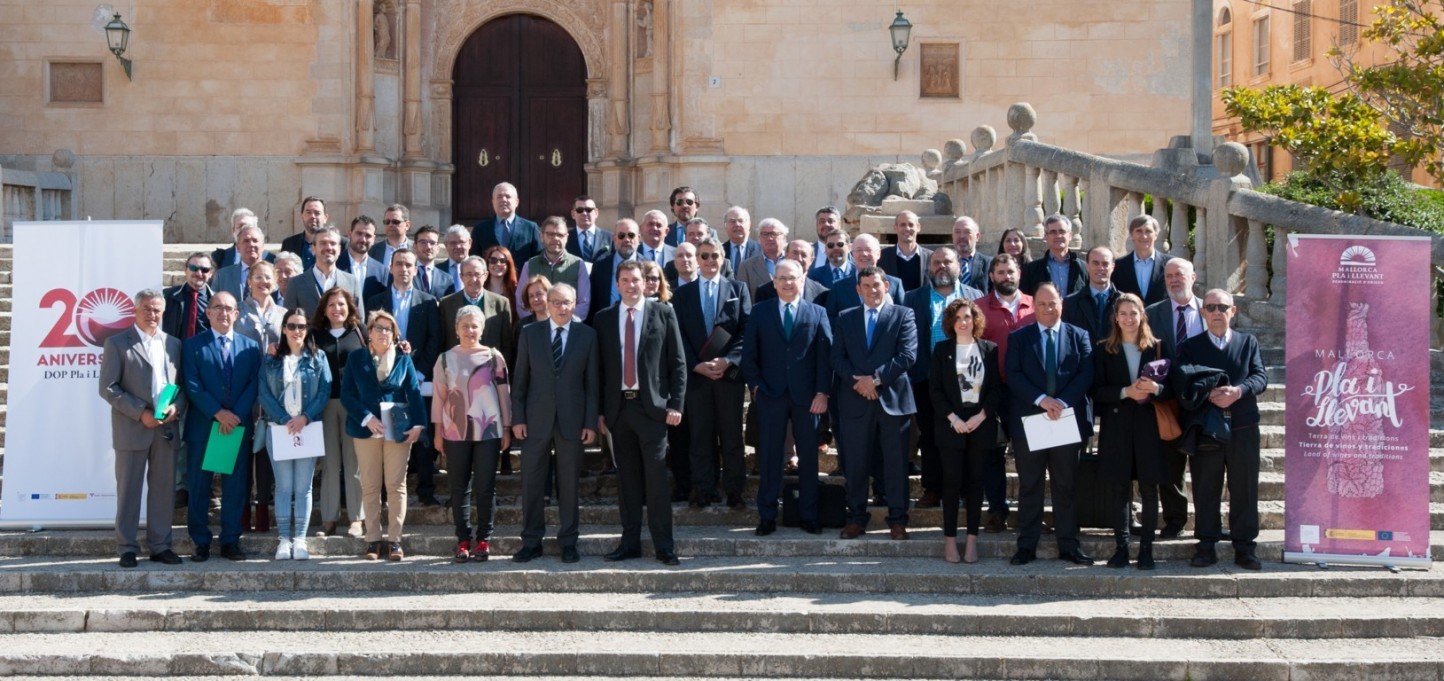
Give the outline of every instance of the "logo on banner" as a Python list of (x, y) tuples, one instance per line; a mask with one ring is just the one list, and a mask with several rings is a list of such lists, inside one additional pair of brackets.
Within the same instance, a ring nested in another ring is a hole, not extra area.
[[(72, 290), (61, 288), (51, 289), (42, 296), (39, 305), (41, 309), (62, 308), (50, 330), (40, 343), (39, 348), (101, 348), (107, 339), (132, 325), (135, 312), (134, 304), (123, 291), (102, 286), (78, 298)], [(82, 351), (41, 353), (36, 366), (55, 367), (42, 373), (45, 380), (67, 379), (93, 379), (98, 376), (94, 369), (62, 369), (58, 367), (98, 367), (101, 360), (101, 353)]]
[(1379, 285), (1383, 283), (1383, 275), (1378, 269), (1374, 252), (1370, 249), (1360, 244), (1346, 248), (1340, 255), (1338, 267), (1333, 274), (1332, 279), (1334, 283)]

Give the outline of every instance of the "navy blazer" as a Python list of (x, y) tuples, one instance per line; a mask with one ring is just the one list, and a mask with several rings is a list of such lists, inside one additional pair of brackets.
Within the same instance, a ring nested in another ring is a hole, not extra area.
[[(594, 227), (594, 240), (592, 246), (593, 253), (590, 259), (582, 258), (589, 262), (596, 263), (611, 256), (613, 252), (613, 233), (600, 227)], [(573, 226), (569, 231), (569, 237), (566, 244), (566, 251), (580, 258), (582, 257), (579, 239), (579, 230)]]
[[(852, 276), (839, 280), (836, 286), (831, 287), (826, 303), (826, 308), (830, 319), (836, 329), (836, 322), (842, 312), (850, 308), (860, 306), (862, 302), (857, 292), (857, 277), (855, 271)], [(904, 301), (904, 292), (901, 280), (894, 276), (886, 275), (889, 283), (888, 295), (894, 304), (902, 305)]]
[[(931, 300), (932, 290), (931, 284), (925, 282), (923, 286), (907, 293), (904, 297), (904, 305), (913, 310), (918, 339), (917, 360), (909, 372), (909, 378), (915, 384), (928, 381), (933, 349), (931, 339), (933, 320)], [(971, 287), (965, 286), (959, 292), (960, 296), (972, 300), (978, 300), (984, 296), (983, 292)]]
[[(752, 257), (761, 253), (760, 244), (755, 240), (749, 238), (741, 246), (741, 254), (737, 261), (737, 265), (734, 270), (741, 265), (742, 262)], [(729, 239), (724, 236), (722, 238), (724, 255), (724, 259), (730, 262), (733, 260), (732, 253), (736, 247)]]
[[(824, 261), (822, 265), (816, 265), (807, 271), (807, 278), (817, 282), (827, 289), (831, 289), (833, 285), (832, 274), (832, 268), (830, 264)], [(848, 262), (843, 266), (844, 276), (844, 280), (855, 275), (856, 271), (856, 267), (849, 256)]]
[[(1227, 385), (1242, 387), (1242, 395), (1229, 409), (1232, 427), (1237, 428), (1256, 425), (1261, 421), (1256, 399), (1268, 386), (1267, 375), (1256, 336), (1234, 330), (1229, 343), (1222, 351), (1216, 347), (1207, 331), (1193, 336), (1182, 344), (1175, 366), (1198, 365), (1224, 371), (1229, 379)], [(1178, 383), (1174, 377), (1181, 377), (1183, 372), (1175, 371), (1171, 375), (1177, 389)]]
[[(818, 302), (818, 298), (828, 289), (817, 281), (806, 277), (803, 281), (802, 300), (822, 306), (825, 301)], [(754, 307), (759, 303), (766, 300), (777, 298), (775, 284), (771, 280), (758, 287), (756, 296), (753, 300)]]
[(1086, 331), (1095, 343), (1103, 340), (1111, 333), (1113, 308), (1121, 293), (1117, 288), (1110, 286), (1107, 293), (1106, 302), (1100, 318), (1096, 297), (1091, 286), (1086, 286), (1063, 299), (1062, 321)]
[[(513, 216), (510, 243), (502, 245), (508, 248), (515, 263), (524, 263), (541, 252), (540, 231), (537, 223), (520, 216)], [(481, 256), (491, 247), (498, 245), (496, 234), (497, 218), (495, 216), (483, 220), (473, 227), (471, 254)]]
[[(212, 266), (214, 270), (218, 270), (224, 267), (234, 264), (238, 264), (240, 261), (237, 255), (237, 250), (234, 244), (216, 249), (211, 253)], [(275, 259), (275, 255), (267, 250), (263, 250), (262, 256), (265, 261), (274, 263)]]
[[(733, 366), (741, 365), (743, 336), (751, 311), (751, 304), (746, 285), (736, 280), (724, 278), (719, 277), (714, 316), (714, 327), (722, 329), (731, 335), (721, 356), (729, 360)], [(677, 316), (683, 342), (685, 361), (689, 371), (701, 362), (698, 356), (715, 329), (706, 327), (702, 310), (701, 279), (682, 286), (677, 290), (672, 301)]]
[[(368, 427), (361, 425), (368, 415), (381, 418), (381, 402), (405, 403), (413, 427), (427, 425), (429, 418), (420, 389), (421, 380), (411, 356), (397, 352), (385, 386), (377, 378), (377, 367), (368, 344), (348, 354), (342, 371), (341, 402), (346, 414), (345, 432), (352, 438), (365, 439), (374, 437)], [(392, 441), (389, 432), (385, 439)]]
[(1146, 297), (1140, 291), (1137, 280), (1136, 254), (1131, 252), (1115, 260), (1115, 268), (1111, 277), (1113, 285), (1121, 292), (1139, 295), (1144, 301), (1145, 307), (1169, 298), (1164, 279), (1164, 268), (1172, 256), (1162, 253), (1155, 249), (1152, 265), (1152, 271), (1149, 276), (1148, 293)]
[[(1037, 322), (1016, 329), (1009, 334), (1005, 362), (1007, 383), (1013, 398), (1010, 432), (1022, 433), (1021, 417), (1042, 413), (1043, 409), (1035, 404), (1046, 393), (1047, 377), (1045, 369), (1042, 332)], [(1060, 337), (1058, 341), (1058, 366), (1055, 390), (1051, 395), (1074, 409), (1081, 436), (1086, 438), (1092, 435), (1092, 421), (1090, 393), (1094, 377), (1093, 344), (1087, 331), (1060, 321)]]
[(853, 376), (876, 375), (880, 381), (877, 404), (889, 415), (902, 416), (916, 413), (916, 408), (908, 375), (909, 370), (916, 360), (917, 330), (911, 309), (900, 305), (883, 305), (879, 311), (872, 346), (867, 346), (865, 308), (857, 306), (842, 313), (834, 327), (835, 332), (832, 350), (832, 366), (838, 382), (837, 397), (839, 417), (848, 418), (866, 414), (872, 403), (852, 390)]
[(262, 351), (256, 342), (242, 335), (233, 328), (231, 336), (232, 376), (228, 383), (223, 376), (221, 354), (215, 331), (209, 330), (183, 342), (181, 368), (185, 391), (189, 401), (185, 422), (185, 429), (190, 438), (208, 438), (211, 422), (221, 409), (228, 410), (240, 418), (243, 426), (250, 427), (253, 412), (257, 402)]
[[(442, 337), (439, 307), (436, 297), (418, 289), (412, 289), (412, 299), (407, 327), (406, 336), (403, 340), (409, 341), (411, 346), (410, 353), (418, 372), (424, 381), (429, 381), (441, 348)], [(368, 311), (383, 310), (394, 315), (391, 291), (388, 287), (366, 299), (365, 307)]]
[(742, 364), (742, 373), (747, 385), (773, 398), (789, 398), (793, 405), (808, 406), (816, 394), (830, 394), (833, 378), (831, 367), (832, 332), (825, 311), (821, 306), (802, 300), (796, 304), (791, 341), (783, 335), (782, 305), (775, 297), (768, 302), (754, 307), (744, 333)]
[[(366, 259), (364, 274), (360, 283), (363, 297), (368, 297), (384, 286), (389, 282), (390, 274), (386, 267), (376, 260), (368, 255)], [(336, 267), (349, 273), (353, 271), (352, 265), (353, 263), (351, 251), (345, 250), (337, 259)], [(364, 301), (357, 301), (359, 305)]]
[[(453, 292), (453, 279), (450, 273), (437, 265), (433, 264), (429, 275), (429, 287), (425, 290), (434, 297), (439, 299)], [(420, 265), (417, 266), (418, 271), (413, 281), (415, 285), (420, 286)]]
[[(1038, 286), (1042, 283), (1051, 281), (1047, 264), (1052, 254), (1046, 252), (1041, 256), (1021, 266), (1019, 290), (1030, 296), (1034, 295)], [(1070, 294), (1088, 286), (1088, 279), (1083, 261), (1075, 251), (1069, 251), (1068, 259), (1071, 272), (1067, 290), (1061, 292), (1065, 297)]]
[(970, 268), (967, 279), (964, 283), (985, 293), (991, 292), (991, 282), (989, 274), (992, 258), (976, 250), (971, 258), (964, 258), (960, 256), (961, 260), (969, 263)]

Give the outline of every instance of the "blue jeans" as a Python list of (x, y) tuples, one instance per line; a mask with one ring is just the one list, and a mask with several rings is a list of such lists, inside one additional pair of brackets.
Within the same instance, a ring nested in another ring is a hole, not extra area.
[[(201, 469), (208, 440), (207, 434), (187, 441), (187, 479), (190, 492), (187, 513), (188, 534), (196, 546), (209, 546), (214, 538), (208, 523), (209, 518), (212, 484), (215, 474)], [(233, 474), (222, 475), (221, 492), (221, 529), (219, 540), (222, 545), (238, 543), (242, 532), (240, 519), (249, 493), (253, 428), (247, 427), (239, 452)]]
[[(312, 490), (317, 458), (307, 458), (277, 461), (273, 457), (272, 465), (275, 481), (275, 519), (279, 537), (301, 539), (306, 538), (312, 510)], [(274, 452), (276, 448), (272, 447), (268, 450)]]

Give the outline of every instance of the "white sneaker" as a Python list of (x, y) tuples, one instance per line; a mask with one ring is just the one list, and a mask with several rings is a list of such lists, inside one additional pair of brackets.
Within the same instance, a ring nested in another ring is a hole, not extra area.
[(285, 537), (281, 537), (274, 558), (276, 560), (288, 560), (292, 558), (292, 544), (290, 539)]
[(296, 560), (308, 560), (310, 556), (308, 549), (306, 539), (294, 539), (291, 546), (292, 550), (292, 557)]
[(348, 535), (357, 539), (364, 537), (364, 528), (361, 521), (353, 521), (348, 530)]

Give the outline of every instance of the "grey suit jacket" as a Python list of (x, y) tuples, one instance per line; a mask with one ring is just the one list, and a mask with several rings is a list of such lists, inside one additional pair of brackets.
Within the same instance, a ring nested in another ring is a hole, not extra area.
[[(180, 425), (186, 405), (185, 390), (178, 391), (176, 398), (177, 420), (167, 425), (154, 429), (147, 428), (141, 421), (142, 413), (154, 411), (154, 397), (152, 393), (152, 366), (142, 345), (139, 331), (133, 326), (107, 339), (105, 343), (99, 378), (99, 394), (111, 407), (111, 424), (113, 447), (118, 450), (148, 449), (156, 436), (170, 435), (172, 446), (179, 444)], [(178, 385), (181, 350), (181, 341), (161, 331), (169, 364), (166, 369), (167, 382)]]
[(764, 256), (760, 253), (743, 261), (738, 269), (736, 279), (742, 282), (747, 286), (750, 298), (755, 300), (758, 288), (763, 285), (772, 281), (772, 276), (768, 271)]
[(242, 300), (246, 282), (242, 280), (242, 267), (240, 263), (223, 267), (216, 271), (210, 284), (212, 291), (217, 292), (225, 291), (231, 293), (237, 301)]
[(554, 366), (551, 341), (551, 324), (543, 321), (527, 325), (522, 331), (518, 342), (517, 359), (511, 373), (512, 420), (514, 424), (528, 425), (528, 437), (546, 437), (554, 426), (565, 439), (580, 439), (582, 428), (597, 429), (600, 394), (599, 382), (600, 362), (597, 334), (593, 329), (575, 321), (568, 325), (560, 368)]
[[(311, 314), (315, 312), (323, 292), (315, 276), (314, 267), (290, 279), (285, 294), (286, 307), (299, 307)], [(357, 307), (358, 316), (364, 321), (365, 315), (362, 282), (349, 272), (335, 268), (336, 286), (351, 293)]]
[[(484, 318), (480, 344), (499, 349), (510, 367), (514, 367), (514, 337), (511, 302), (503, 296), (483, 289), (480, 307)], [(462, 307), (468, 304), (464, 292), (457, 292), (441, 298), (438, 303), (441, 317), (442, 353), (460, 344), (455, 327), (456, 316)]]

